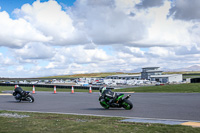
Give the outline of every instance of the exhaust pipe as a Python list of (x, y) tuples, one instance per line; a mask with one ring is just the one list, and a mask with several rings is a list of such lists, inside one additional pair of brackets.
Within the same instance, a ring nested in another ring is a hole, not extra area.
[(127, 99), (132, 95), (129, 95), (124, 98)]

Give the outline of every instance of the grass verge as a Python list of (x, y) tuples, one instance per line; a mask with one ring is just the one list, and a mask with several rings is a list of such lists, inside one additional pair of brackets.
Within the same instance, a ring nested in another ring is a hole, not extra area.
[(98, 77), (106, 77), (112, 75), (117, 75), (124, 74), (131, 75), (140, 74), (138, 73), (131, 73), (117, 72), (106, 72), (104, 73), (93, 73), (81, 74), (67, 75), (52, 76), (46, 77), (39, 77), (42, 78), (84, 78), (88, 77), (86, 78), (93, 77), (91, 78)]
[[(69, 132), (74, 133), (103, 133), (101, 132), (108, 133), (114, 132), (121, 133), (176, 133), (180, 133), (178, 132), (185, 133), (191, 132), (194, 133), (198, 133), (200, 132), (200, 128), (193, 128), (188, 126), (176, 125), (153, 124), (147, 123), (124, 122), (120, 122), (123, 118), (111, 117), (107, 117), (85, 116), (72, 115), (60, 114), (38, 113), (22, 112), (4, 111), (0, 111), (0, 132), (9, 133), (14, 132), (19, 133), (17, 132), (24, 133), (40, 133), (38, 132), (47, 133), (45, 132), (52, 133), (65, 133)], [(18, 118), (14, 116), (30, 116), (28, 117)], [(8, 117), (8, 113), (9, 114), (13, 117)]]
[(200, 93), (200, 83), (192, 83), (188, 84), (178, 84), (172, 85), (156, 86), (151, 86), (135, 87), (133, 88), (119, 89), (113, 91), (117, 92), (147, 92), (152, 93), (150, 92), (157, 93)]

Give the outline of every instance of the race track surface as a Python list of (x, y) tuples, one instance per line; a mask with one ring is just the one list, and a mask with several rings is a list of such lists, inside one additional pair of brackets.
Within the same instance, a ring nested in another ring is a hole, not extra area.
[[(15, 101), (14, 97), (10, 95), (0, 95), (0, 110), (30, 111), (47, 112), (53, 112), (73, 114), (85, 114), (111, 116), (130, 117), (149, 118), (166, 119), (189, 120), (200, 121), (200, 93), (133, 93), (130, 99), (133, 104), (133, 110), (125, 110), (122, 108), (117, 108), (106, 110), (101, 107), (98, 101), (99, 93), (76, 93), (72, 94), (68, 92), (58, 92), (57, 94), (53, 94), (53, 92), (37, 92), (32, 96), (36, 99), (34, 103), (22, 102), (19, 103)], [(124, 94), (127, 95), (129, 94)]]

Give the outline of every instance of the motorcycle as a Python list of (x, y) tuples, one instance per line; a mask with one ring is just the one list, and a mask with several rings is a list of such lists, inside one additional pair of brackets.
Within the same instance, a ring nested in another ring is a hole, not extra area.
[(115, 108), (120, 108), (122, 107), (127, 110), (131, 110), (133, 106), (132, 102), (129, 100), (127, 99), (132, 95), (129, 95), (124, 98), (123, 99), (124, 95), (125, 94), (117, 94), (117, 97), (114, 103), (108, 104), (108, 103), (110, 99), (107, 97), (104, 99), (101, 95), (100, 93), (99, 101), (101, 106), (105, 108), (105, 109), (109, 109), (110, 107)]
[(34, 98), (31, 94), (30, 92), (26, 91), (25, 90), (21, 96), (19, 93), (13, 92), (13, 96), (15, 97), (16, 101), (20, 102), (23, 101), (30, 101), (28, 102), (33, 103), (34, 102)]

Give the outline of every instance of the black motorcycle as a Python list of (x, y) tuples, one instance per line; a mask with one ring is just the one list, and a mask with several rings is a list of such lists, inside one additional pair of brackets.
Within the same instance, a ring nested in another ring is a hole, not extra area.
[(14, 98), (15, 96), (16, 101), (20, 102), (23, 101), (30, 101), (28, 102), (33, 103), (34, 102), (34, 98), (31, 94), (31, 93), (27, 91), (23, 91), (23, 93), (21, 94), (14, 92), (13, 93)]
[(117, 97), (114, 103), (108, 104), (108, 103), (110, 99), (108, 97), (104, 98), (100, 95), (99, 99), (100, 105), (106, 109), (109, 109), (110, 107), (115, 108), (120, 108), (122, 107), (127, 110), (131, 110), (133, 106), (133, 105), (130, 100), (127, 99), (132, 95), (129, 95), (124, 98), (123, 99), (124, 95), (125, 94), (117, 94)]

